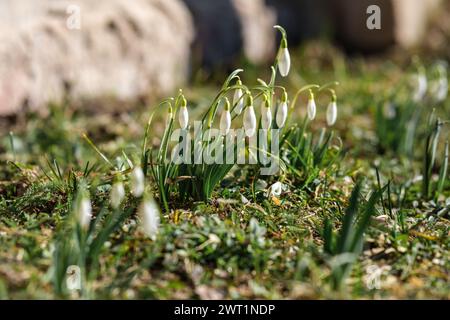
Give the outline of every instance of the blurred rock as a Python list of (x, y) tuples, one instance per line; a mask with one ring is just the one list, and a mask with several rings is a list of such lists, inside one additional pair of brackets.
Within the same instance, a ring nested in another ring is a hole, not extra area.
[(275, 43), (273, 26), (276, 22), (275, 12), (266, 6), (263, 0), (216, 0), (212, 1), (206, 0), (183, 0), (193, 15), (196, 31), (196, 37), (193, 47), (194, 58), (201, 65), (209, 71), (217, 67), (230, 66), (242, 52), (251, 63), (261, 63), (269, 61), (274, 56)]
[[(58, 102), (67, 94), (77, 99), (88, 98), (115, 97), (119, 99), (134, 99), (142, 95), (167, 93), (187, 78), (191, 43), (194, 31), (190, 14), (183, 4), (176, 0), (167, 1), (163, 0), (98, 0), (94, 2), (89, 0), (58, 1), (33, 0), (33, 2), (18, 0), (3, 0), (0, 4), (0, 18), (8, 17), (0, 26), (0, 116), (20, 111), (25, 107), (35, 110), (52, 101)], [(68, 16), (66, 9), (69, 4), (77, 4), (81, 9), (81, 30), (69, 29), (66, 24)]]
[[(406, 48), (412, 47), (417, 45), (423, 40), (429, 20), (431, 12), (438, 7), (440, 0), (343, 0), (339, 1), (327, 0), (330, 7), (334, 20), (335, 32), (339, 40), (349, 49), (360, 51), (376, 51), (385, 49), (394, 43)], [(367, 28), (366, 23), (369, 16), (366, 11), (370, 5), (376, 5), (380, 7), (381, 11), (381, 30), (371, 30)]]
[(320, 36), (329, 26), (327, 11), (326, 0), (265, 0), (266, 5), (276, 13), (276, 22), (285, 28), (289, 36), (289, 45), (296, 45), (307, 39), (314, 38)]
[(246, 58), (251, 62), (256, 64), (268, 62), (274, 57), (276, 45), (275, 42), (275, 30), (273, 27), (277, 22), (275, 11), (265, 5), (263, 0), (254, 0), (250, 1), (246, 0), (233, 0), (233, 3), (237, 11), (240, 18), (244, 43), (243, 47)]

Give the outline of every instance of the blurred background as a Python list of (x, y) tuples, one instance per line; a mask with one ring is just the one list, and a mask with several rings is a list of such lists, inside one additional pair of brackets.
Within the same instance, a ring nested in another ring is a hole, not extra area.
[[(1, 0), (0, 5), (0, 118), (13, 119), (29, 111), (45, 113), (50, 103), (60, 103), (68, 98), (92, 110), (105, 110), (136, 105), (130, 102), (153, 100), (174, 92), (179, 87), (198, 82), (214, 82), (215, 77), (243, 65), (249, 67), (267, 67), (273, 61), (279, 40), (272, 25), (279, 24), (286, 28), (294, 59), (298, 58), (300, 66), (306, 65), (315, 68), (314, 60), (340, 57), (344, 59), (395, 59), (400, 65), (410, 63), (412, 56), (417, 54), (426, 59), (450, 60), (450, 6), (448, 1), (432, 0), (168, 0), (72, 0)], [(375, 3), (381, 10), (381, 29), (369, 30), (366, 25), (368, 17), (367, 8)], [(311, 60), (300, 60), (299, 56), (309, 56)]]

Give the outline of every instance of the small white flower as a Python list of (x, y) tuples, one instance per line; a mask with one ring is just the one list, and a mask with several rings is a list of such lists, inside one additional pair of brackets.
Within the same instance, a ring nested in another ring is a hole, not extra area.
[(66, 270), (66, 285), (68, 290), (71, 291), (77, 290), (81, 290), (81, 270), (79, 266), (75, 265), (70, 265)]
[(250, 202), (245, 196), (241, 194), (241, 201), (244, 205), (250, 203)]
[(123, 183), (119, 181), (113, 184), (110, 195), (110, 201), (111, 205), (115, 210), (119, 207), (125, 196), (125, 191)]
[[(238, 115), (240, 115), (242, 111), (244, 106), (244, 102), (243, 93), (242, 89), (239, 88), (235, 90), (233, 100), (233, 105), (235, 105), (235, 107), (234, 112)], [(242, 85), (242, 84), (241, 80), (238, 80), (236, 84), (240, 86)]]
[(220, 123), (220, 131), (223, 136), (227, 135), (230, 129), (231, 125), (231, 121), (230, 104), (227, 98), (225, 98), (225, 106), (223, 112), (221, 116)]
[(439, 102), (445, 101), (447, 97), (448, 93), (448, 81), (446, 77), (441, 77), (433, 84), (432, 88), (432, 92), (436, 101)]
[(386, 119), (393, 119), (395, 118), (397, 113), (396, 110), (395, 105), (391, 102), (386, 102), (383, 106), (383, 114)]
[(158, 206), (153, 198), (149, 199), (145, 199), (141, 205), (139, 212), (142, 220), (142, 228), (146, 236), (153, 240), (155, 240), (159, 230), (160, 220), (160, 210)]
[(288, 107), (287, 102), (281, 102), (279, 105), (277, 112), (276, 121), (278, 128), (282, 128), (284, 126), (287, 119), (288, 111)]
[(285, 92), (284, 90), (283, 95), (281, 101), (281, 102), (278, 107), (276, 117), (276, 121), (278, 128), (282, 128), (285, 124), (287, 119), (288, 113), (288, 105), (287, 101), (288, 99), (286, 90)]
[(173, 118), (173, 111), (172, 106), (169, 106), (169, 108), (167, 116), (166, 125), (169, 125), (170, 122)]
[(144, 174), (140, 166), (135, 166), (131, 173), (131, 190), (132, 194), (136, 197), (140, 197), (143, 193), (145, 188), (145, 179)]
[(261, 125), (263, 129), (267, 130), (271, 127), (272, 121), (272, 115), (269, 103), (267, 99), (267, 97), (263, 103), (262, 108), (261, 121)]
[(90, 224), (92, 216), (92, 208), (90, 200), (88, 196), (84, 195), (83, 195), (79, 201), (76, 212), (77, 218), (77, 220), (80, 226), (84, 229), (88, 228)]
[(244, 127), (246, 136), (251, 137), (255, 134), (256, 128), (256, 117), (255, 112), (253, 106), (253, 100), (251, 96), (248, 97), (247, 106), (244, 112)]
[(272, 196), (278, 197), (281, 195), (283, 187), (283, 185), (281, 182), (277, 182), (275, 183), (269, 187), (268, 191), (266, 194), (267, 197)]
[(333, 99), (328, 106), (326, 116), (326, 118), (328, 126), (332, 126), (335, 124), (337, 117), (337, 104), (335, 100)]
[(310, 121), (314, 120), (316, 115), (316, 105), (313, 93), (311, 92), (310, 91), (310, 96), (308, 100), (307, 109), (307, 114)]
[(187, 128), (189, 121), (189, 114), (187, 108), (187, 103), (185, 98), (183, 96), (181, 106), (179, 112), (179, 122), (181, 129), (185, 130)]
[(290, 70), (291, 61), (289, 51), (287, 47), (285, 47), (281, 49), (278, 62), (278, 67), (280, 74), (282, 77), (286, 77), (288, 74)]
[(415, 91), (413, 96), (413, 100), (416, 102), (418, 102), (422, 100), (424, 98), (427, 91), (427, 79), (424, 73), (418, 73), (415, 77), (416, 84)]

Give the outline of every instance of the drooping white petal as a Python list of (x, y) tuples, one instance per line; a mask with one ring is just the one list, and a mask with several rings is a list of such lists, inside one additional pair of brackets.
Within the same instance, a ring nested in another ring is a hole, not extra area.
[(116, 209), (119, 207), (125, 196), (125, 190), (122, 182), (117, 182), (113, 184), (110, 195), (110, 202), (112, 207)]
[(254, 109), (252, 105), (245, 107), (244, 116), (244, 127), (246, 136), (251, 137), (255, 134), (256, 128), (256, 117)]
[(427, 79), (425, 75), (426, 74), (420, 73), (415, 76), (416, 85), (415, 90), (413, 97), (414, 102), (418, 102), (422, 100), (425, 96), (427, 89)]
[(77, 220), (80, 226), (84, 229), (85, 229), (90, 226), (89, 225), (92, 217), (92, 208), (90, 200), (88, 197), (84, 196), (79, 201), (76, 214), (77, 216)]
[(71, 265), (67, 267), (66, 272), (66, 286), (69, 291), (78, 290), (82, 289), (81, 288), (81, 270), (79, 266), (75, 265)]
[(142, 202), (139, 212), (142, 220), (142, 228), (146, 236), (153, 240), (155, 240), (159, 230), (160, 220), (160, 210), (157, 204), (153, 198), (147, 199)]
[(327, 123), (329, 126), (333, 126), (335, 124), (337, 117), (337, 105), (336, 101), (332, 101), (328, 106), (326, 116)]
[(281, 76), (286, 77), (288, 74), (290, 70), (291, 62), (289, 51), (287, 47), (281, 49), (278, 64), (278, 68)]
[(185, 130), (187, 128), (189, 121), (189, 116), (188, 111), (186, 106), (182, 106), (179, 111), (179, 122), (181, 129)]
[(272, 196), (278, 197), (280, 196), (282, 192), (283, 185), (281, 182), (277, 182), (275, 183), (269, 187), (268, 191), (266, 194), (267, 197)]
[(240, 115), (242, 111), (244, 106), (244, 102), (243, 93), (241, 89), (236, 89), (234, 93), (233, 101), (233, 105), (236, 105), (234, 112), (238, 115)]
[(444, 101), (447, 97), (448, 93), (448, 81), (446, 77), (440, 77), (438, 81), (437, 82), (435, 92), (434, 94), (436, 101), (440, 102)]
[(278, 128), (282, 128), (284, 126), (287, 119), (288, 111), (288, 107), (287, 102), (281, 102), (279, 105), (277, 112), (276, 119), (276, 121)]
[(131, 191), (135, 197), (139, 197), (143, 194), (145, 187), (145, 179), (144, 174), (140, 166), (135, 166), (132, 172), (131, 173)]
[(230, 129), (231, 125), (231, 115), (229, 110), (224, 110), (221, 116), (220, 123), (220, 131), (222, 135), (227, 135)]
[(308, 100), (307, 109), (307, 114), (310, 121), (314, 120), (316, 115), (316, 104), (314, 99), (310, 99)]
[(262, 108), (261, 123), (262, 128), (266, 130), (267, 130), (271, 127), (272, 121), (272, 115), (270, 107), (264, 105)]

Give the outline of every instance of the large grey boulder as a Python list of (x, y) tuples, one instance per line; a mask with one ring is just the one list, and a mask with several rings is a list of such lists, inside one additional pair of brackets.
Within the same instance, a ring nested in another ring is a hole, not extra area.
[[(66, 95), (72, 96), (78, 99), (94, 99), (113, 96), (119, 99), (130, 99), (149, 94), (165, 94), (172, 90), (187, 78), (191, 44), (194, 34), (191, 16), (185, 6), (179, 0), (95, 0), (48, 1), (44, 0), (1, 0), (0, 5), (0, 85), (0, 116), (20, 111), (25, 108), (36, 110), (51, 101), (60, 101)], [(68, 18), (73, 17), (66, 12), (69, 5), (77, 5), (81, 10), (81, 29), (68, 29)]]

